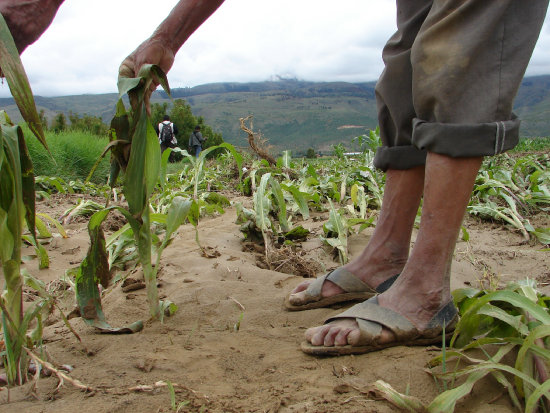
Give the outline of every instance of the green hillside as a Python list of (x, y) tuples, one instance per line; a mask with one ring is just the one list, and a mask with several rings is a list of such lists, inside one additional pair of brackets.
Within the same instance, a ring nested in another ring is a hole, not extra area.
[[(377, 126), (374, 92), (375, 82), (361, 83), (329, 82), (309, 82), (293, 80), (281, 80), (267, 82), (245, 83), (219, 83), (202, 85), (191, 88), (177, 88), (172, 90), (173, 99), (184, 99), (190, 104), (195, 115), (204, 117), (206, 123), (222, 134), (225, 140), (238, 146), (246, 146), (246, 135), (239, 129), (239, 118), (254, 114), (254, 130), (262, 133), (277, 150), (290, 149), (296, 152), (304, 152), (310, 147), (320, 151), (330, 151), (332, 145), (342, 142), (349, 146), (352, 138), (365, 133)], [(523, 119), (522, 136), (550, 136), (550, 75), (525, 78), (519, 91), (514, 110)], [(50, 120), (59, 112), (85, 114), (101, 117), (106, 123), (113, 116), (117, 94), (110, 94), (51, 97), (36, 97), (36, 102), (39, 110), (43, 110)], [(0, 99), (0, 105), (16, 122), (21, 119), (11, 98)], [(155, 92), (151, 101), (161, 103), (170, 101), (164, 92)]]

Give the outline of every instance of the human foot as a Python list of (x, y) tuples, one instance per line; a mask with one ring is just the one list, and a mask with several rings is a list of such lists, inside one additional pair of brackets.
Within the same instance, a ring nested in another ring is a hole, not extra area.
[(343, 266), (311, 281), (306, 281), (298, 285), (287, 297), (285, 303), (286, 308), (292, 311), (302, 310), (325, 307), (334, 304), (349, 301), (360, 301), (365, 300), (388, 289), (393, 283), (399, 274), (395, 274), (388, 277), (380, 276), (371, 278), (370, 282), (374, 282), (375, 287), (371, 287), (368, 283), (352, 273)]
[(426, 345), (441, 342), (443, 330), (447, 339), (451, 335), (458, 317), (456, 308), (451, 301), (439, 308), (423, 326), (413, 324), (412, 320), (388, 308), (383, 307), (379, 304), (378, 297), (374, 297), (364, 302), (357, 304), (341, 314), (327, 320), (328, 324), (308, 329), (305, 334), (306, 340), (301, 347), (305, 353), (317, 355), (333, 355), (360, 354), (400, 345)]

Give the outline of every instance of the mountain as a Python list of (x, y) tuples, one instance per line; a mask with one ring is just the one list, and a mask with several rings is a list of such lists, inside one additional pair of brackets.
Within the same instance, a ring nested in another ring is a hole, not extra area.
[[(241, 146), (246, 146), (246, 134), (240, 130), (239, 119), (253, 114), (254, 132), (260, 132), (277, 150), (290, 149), (294, 152), (304, 152), (310, 147), (320, 151), (330, 151), (332, 145), (342, 142), (351, 149), (351, 139), (377, 127), (376, 106), (374, 91), (375, 82), (356, 83), (336, 82), (311, 82), (288, 79), (283, 80), (247, 83), (217, 83), (201, 85), (191, 88), (176, 88), (171, 91), (173, 99), (185, 99), (191, 106), (194, 114), (202, 117), (217, 132), (221, 132), (225, 141)], [(550, 75), (524, 78), (513, 109), (523, 120), (522, 137), (550, 136)], [(36, 103), (39, 110), (43, 110), (50, 120), (59, 112), (85, 114), (101, 117), (107, 123), (113, 115), (118, 94), (112, 94), (45, 97), (36, 96)], [(6, 110), (15, 122), (21, 120), (12, 98), (2, 98), (0, 102), (0, 107)], [(152, 102), (162, 103), (171, 101), (163, 91), (153, 93)]]

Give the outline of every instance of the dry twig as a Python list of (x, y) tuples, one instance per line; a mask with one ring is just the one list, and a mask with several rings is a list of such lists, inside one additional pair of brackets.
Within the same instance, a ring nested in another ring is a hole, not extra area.
[[(245, 118), (239, 118), (240, 126), (243, 131), (247, 133), (248, 137), (248, 141), (250, 146), (255, 153), (263, 159), (264, 159), (272, 166), (276, 165), (276, 161), (269, 153), (269, 146), (265, 138), (264, 139), (260, 133), (253, 133), (253, 115), (250, 115)], [(246, 121), (250, 121), (249, 126), (245, 124)]]
[(92, 392), (96, 390), (84, 384), (78, 380), (72, 378), (62, 371), (56, 368), (50, 363), (40, 358), (28, 349), (24, 348), (27, 353), (36, 363), (41, 365), (49, 370), (57, 376), (60, 382), (54, 392), (57, 392), (63, 385), (65, 380), (71, 384), (75, 387), (79, 389), (88, 392)]

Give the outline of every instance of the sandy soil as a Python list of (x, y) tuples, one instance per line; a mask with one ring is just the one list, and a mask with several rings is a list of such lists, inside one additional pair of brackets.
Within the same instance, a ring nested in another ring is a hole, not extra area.
[[(80, 344), (55, 312), (48, 320), (44, 333), (45, 346), (53, 364), (74, 366), (70, 376), (93, 388), (93, 392), (85, 393), (67, 382), (57, 391), (58, 380), (53, 377), (40, 379), (35, 389), (29, 385), (10, 390), (0, 390), (0, 411), (5, 412), (81, 412), (171, 412), (170, 394), (165, 386), (137, 392), (136, 386), (154, 386), (155, 382), (168, 380), (175, 384), (177, 402), (190, 402), (181, 412), (391, 412), (396, 410), (387, 401), (374, 399), (367, 391), (378, 378), (428, 403), (439, 393), (433, 379), (424, 369), (426, 362), (438, 353), (435, 348), (397, 347), (366, 355), (331, 358), (317, 358), (303, 354), (299, 348), (305, 329), (318, 324), (339, 309), (335, 307), (299, 312), (284, 311), (283, 300), (288, 291), (301, 281), (302, 277), (259, 268), (256, 264), (259, 254), (243, 248), (234, 208), (228, 208), (224, 215), (202, 219), (199, 226), (201, 244), (220, 252), (217, 258), (203, 258), (194, 239), (194, 229), (189, 225), (182, 227), (173, 243), (164, 252), (160, 272), (160, 293), (179, 305), (177, 313), (163, 322), (146, 322), (143, 331), (133, 335), (106, 335), (97, 333), (76, 317), (70, 322), (83, 340)], [(485, 272), (495, 274), (502, 281), (530, 276), (547, 285), (550, 278), (550, 253), (538, 251), (542, 246), (522, 244), (520, 235), (502, 227), (468, 218), (464, 224), (470, 235), (470, 242), (459, 241), (454, 259), (452, 286), (456, 289), (469, 283), (476, 285)], [(35, 260), (25, 264), (31, 273), (47, 282), (58, 280), (66, 269), (77, 266), (86, 253), (88, 238), (84, 221), (66, 225), (70, 238), (55, 237), (47, 247), (51, 260), (51, 269), (39, 271)], [(144, 289), (124, 293), (119, 283), (104, 292), (103, 303), (108, 322), (115, 327), (139, 320), (147, 320), (148, 312)], [(504, 391), (492, 381), (487, 380), (474, 388), (474, 392), (456, 407), (458, 412), (512, 412), (513, 408)], [(337, 263), (313, 234), (303, 246), (304, 258), (313, 259), (326, 269), (336, 268)], [(76, 200), (77, 196), (58, 196), (38, 204), (38, 209), (57, 217)], [(358, 254), (373, 232), (369, 229), (350, 238), (350, 257)], [(311, 220), (303, 224), (320, 234), (322, 221)], [(68, 313), (75, 305), (69, 291), (63, 307)], [(139, 279), (139, 271), (125, 275)], [(546, 216), (540, 226), (550, 226)], [(240, 329), (234, 329), (241, 317)]]

